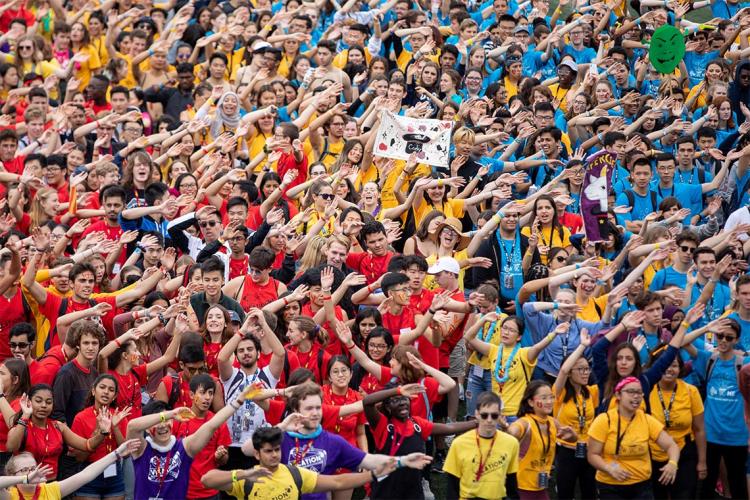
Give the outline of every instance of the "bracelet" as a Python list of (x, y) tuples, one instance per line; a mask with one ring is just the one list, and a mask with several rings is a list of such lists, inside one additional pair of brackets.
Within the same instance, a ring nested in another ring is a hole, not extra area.
[(677, 462), (673, 460), (669, 460), (668, 463), (669, 464), (676, 466), (674, 467), (677, 468), (678, 468), (678, 464)]
[(502, 218), (497, 214), (495, 214), (491, 219), (494, 223), (498, 224), (501, 222)]
[(28, 474), (24, 476), (23, 483), (21, 484), (28, 484), (29, 480), (29, 478)]
[(658, 249), (656, 250), (660, 249), (661, 244), (659, 243), (655, 243), (655, 249)]
[(430, 309), (429, 307), (428, 312), (433, 315), (436, 314), (437, 311), (436, 311), (431, 308)]
[(689, 329), (691, 325), (691, 324), (685, 321), (683, 321), (680, 323), (680, 327), (682, 328)]
[(558, 302), (554, 302), (553, 305), (553, 310), (558, 310), (559, 308), (559, 304)]
[[(229, 405), (235, 410), (237, 410), (243, 405), (237, 401), (234, 402)], [(235, 404), (235, 403), (237, 403), (236, 407)]]
[(160, 416), (160, 422), (162, 423), (166, 422), (166, 414), (165, 412), (161, 412), (159, 416)]
[(556, 334), (553, 332), (551, 332), (547, 335), (546, 339), (549, 343), (550, 342), (556, 337)]
[(402, 391), (401, 386), (397, 386), (396, 388), (396, 392), (399, 396), (403, 395)]
[(115, 338), (114, 343), (118, 348), (121, 348), (122, 346), (121, 342), (117, 339), (116, 340)]
[(90, 452), (94, 451), (89, 442), (90, 440), (91, 439), (87, 439), (85, 442), (86, 451)]
[(606, 286), (606, 282), (600, 279), (597, 279), (596, 281), (596, 285), (599, 286)]
[(356, 345), (353, 341), (351, 344), (346, 345), (347, 350), (349, 350), (353, 349)]
[(403, 465), (401, 461), (401, 457), (399, 457), (397, 461), (396, 467), (397, 469), (402, 468), (403, 468)]
[(238, 471), (236, 470), (232, 470), (231, 477), (232, 481), (234, 482), (238, 481)]
[(368, 293), (372, 294), (374, 290), (370, 287), (372, 287), (372, 284), (366, 286)]
[(438, 179), (437, 181), (437, 185), (438, 187), (442, 187), (443, 185), (443, 179)]
[(149, 56), (153, 56), (154, 52), (154, 50), (152, 49), (148, 49), (148, 54)]
[(162, 324), (162, 325), (166, 326), (169, 321), (170, 320), (166, 319), (162, 313), (157, 314), (158, 318)]
[(332, 296), (330, 295), (326, 295), (328, 296), (324, 296), (323, 299), (324, 301), (331, 300), (332, 298)]
[(283, 299), (283, 303), (285, 307), (288, 306), (289, 302), (287, 298), (285, 296)]

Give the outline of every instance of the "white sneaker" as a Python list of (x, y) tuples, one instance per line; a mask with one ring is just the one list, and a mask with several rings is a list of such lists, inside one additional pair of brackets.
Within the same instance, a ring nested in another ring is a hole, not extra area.
[(422, 480), (422, 484), (424, 496), (425, 500), (435, 500), (435, 497), (431, 490), (429, 481), (428, 480), (423, 478)]

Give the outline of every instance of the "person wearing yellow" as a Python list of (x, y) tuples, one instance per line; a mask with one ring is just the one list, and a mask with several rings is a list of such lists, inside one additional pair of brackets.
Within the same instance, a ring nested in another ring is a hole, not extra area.
[(336, 216), (335, 196), (331, 184), (325, 179), (321, 178), (316, 180), (312, 183), (303, 203), (304, 212), (302, 217), (308, 217), (306, 209), (311, 208), (308, 219), (297, 227), (297, 234), (309, 234), (314, 231), (325, 237), (332, 235), (334, 231)]
[[(651, 443), (652, 477), (652, 484), (656, 498), (695, 498), (697, 493), (697, 481), (705, 479), (707, 474), (706, 451), (707, 445), (704, 418), (704, 406), (698, 388), (679, 378), (684, 368), (683, 360), (678, 356), (667, 369), (652, 390), (649, 396), (651, 415), (664, 425), (665, 430), (675, 441), (680, 450), (679, 468), (674, 482), (670, 485), (663, 485), (659, 483), (658, 471), (668, 462), (668, 456), (657, 446)], [(658, 350), (651, 355), (651, 364), (663, 354), (665, 350)]]
[(76, 22), (71, 26), (70, 37), (72, 51), (77, 54), (86, 54), (89, 58), (85, 61), (75, 65), (74, 72), (75, 77), (79, 82), (78, 90), (83, 91), (89, 84), (92, 74), (99, 71), (103, 65), (99, 57), (99, 53), (91, 43), (91, 38), (88, 30), (82, 22)]
[[(461, 268), (458, 279), (460, 289), (463, 289), (463, 281), (465, 273), (465, 269), (469, 263), (469, 256), (467, 249), (471, 238), (462, 234), (462, 228), (461, 221), (454, 217), (448, 217), (438, 225), (437, 230), (429, 236), (435, 243), (437, 251), (426, 257), (427, 264), (432, 266), (442, 257), (451, 257), (457, 260)], [(438, 286), (433, 277), (428, 275), (424, 283), (425, 289), (435, 290)]]
[(663, 424), (640, 408), (644, 394), (640, 380), (636, 377), (628, 376), (619, 381), (614, 390), (618, 406), (597, 416), (588, 431), (588, 461), (597, 470), (596, 481), (599, 498), (653, 498), (651, 482), (652, 468), (650, 454), (650, 446), (655, 445), (666, 452), (669, 461), (660, 469), (659, 482), (663, 484), (673, 484), (677, 473), (680, 449), (673, 439), (664, 429)]
[(575, 499), (576, 482), (580, 490), (581, 498), (596, 498), (594, 479), (594, 470), (587, 461), (586, 452), (589, 425), (593, 422), (599, 402), (599, 392), (597, 384), (589, 384), (591, 369), (588, 361), (584, 356), (584, 351), (590, 347), (591, 340), (586, 330), (582, 329), (580, 333), (580, 344), (563, 363), (553, 386), (555, 398), (554, 415), (560, 423), (571, 427), (576, 431), (577, 441), (558, 440), (556, 457), (557, 483), (557, 494), (560, 499)]
[(608, 302), (609, 294), (593, 296), (597, 289), (605, 286), (608, 279), (604, 276), (598, 277), (594, 268), (586, 268), (580, 273), (578, 278), (573, 280), (576, 292), (576, 303), (582, 308), (577, 314), (577, 318), (587, 321), (596, 322), (601, 320)]
[(517, 473), (518, 467), (519, 444), (517, 440), (505, 433), (499, 431), (501, 402), (500, 397), (491, 392), (483, 392), (477, 399), (477, 405), (473, 415), (479, 423), (475, 431), (462, 434), (453, 440), (443, 466), (448, 485), (447, 498), (481, 498), (487, 500), (500, 500), (506, 497), (506, 479), (508, 475)]
[[(252, 437), (253, 453), (260, 465), (252, 469), (225, 471), (216, 469), (208, 471), (200, 480), (206, 488), (219, 489), (238, 499), (262, 498), (284, 500), (298, 500), (305, 494), (354, 489), (386, 475), (401, 466), (401, 459), (392, 458), (376, 470), (370, 471), (332, 475), (319, 474), (302, 466), (282, 464), (281, 448), (283, 435), (280, 427), (266, 427), (255, 430)], [(294, 414), (280, 425), (285, 426), (293, 419), (299, 426), (300, 414)], [(430, 458), (420, 453), (415, 453), (422, 465), (427, 464)]]
[(540, 254), (542, 263), (546, 265), (548, 260), (547, 256), (550, 249), (554, 247), (561, 247), (566, 249), (570, 253), (573, 248), (570, 241), (570, 230), (566, 227), (560, 224), (554, 199), (550, 196), (545, 194), (536, 199), (533, 209), (534, 222), (531, 227), (527, 226), (522, 228), (521, 234), (527, 237), (535, 236), (536, 247)]
[[(552, 332), (537, 343), (527, 348), (521, 348), (521, 336), (523, 332), (523, 323), (517, 316), (510, 316), (499, 322), (498, 312), (492, 311), (480, 317), (465, 331), (464, 340), (478, 353), (487, 357), (492, 375), (492, 391), (502, 396), (504, 403), (502, 412), (508, 421), (513, 421), (518, 410), (522, 403), (522, 395), (530, 381), (540, 352), (552, 342), (556, 336), (568, 332), (569, 323), (562, 323)], [(500, 322), (500, 345), (495, 345), (484, 341), (477, 338), (477, 333), (483, 328), (484, 323)]]
[(526, 387), (518, 413), (518, 419), (508, 429), (508, 433), (520, 441), (521, 448), (519, 470), (517, 475), (518, 495), (521, 500), (532, 499), (549, 499), (547, 489), (556, 451), (554, 444), (555, 438), (574, 442), (577, 438), (576, 432), (570, 427), (562, 425), (552, 416), (554, 407), (554, 396), (550, 384), (543, 380), (534, 380)]

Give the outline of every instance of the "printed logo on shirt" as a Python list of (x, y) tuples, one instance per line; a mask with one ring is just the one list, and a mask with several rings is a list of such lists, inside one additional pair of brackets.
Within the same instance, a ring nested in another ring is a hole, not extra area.
[[(327, 463), (327, 450), (312, 447), (308, 450), (306, 450), (300, 460), (297, 459), (298, 449), (293, 447), (290, 451), (288, 463), (294, 464), (300, 467), (317, 473), (322, 475)], [(302, 454), (302, 449), (298, 451)]]
[[(182, 462), (180, 452), (176, 452), (173, 456), (169, 455), (166, 457), (156, 455), (152, 456), (149, 462), (148, 480), (154, 482), (170, 482), (178, 479)], [(166, 464), (167, 458), (170, 458), (170, 464)], [(166, 475), (164, 471), (166, 466), (167, 470)]]

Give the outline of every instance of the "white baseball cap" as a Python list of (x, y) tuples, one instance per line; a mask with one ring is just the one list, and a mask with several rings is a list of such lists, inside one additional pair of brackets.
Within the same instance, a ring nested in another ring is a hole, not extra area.
[(453, 258), (449, 257), (442, 257), (433, 265), (428, 269), (428, 274), (433, 275), (439, 274), (441, 272), (445, 271), (450, 272), (457, 275), (460, 273), (460, 266), (457, 260)]

